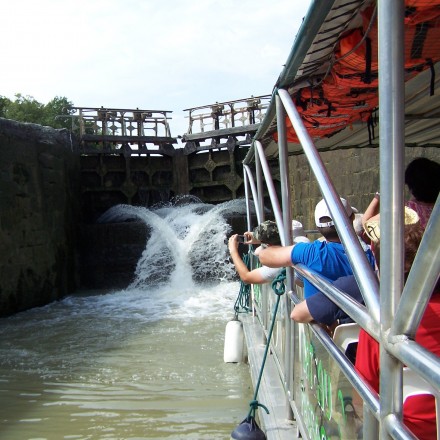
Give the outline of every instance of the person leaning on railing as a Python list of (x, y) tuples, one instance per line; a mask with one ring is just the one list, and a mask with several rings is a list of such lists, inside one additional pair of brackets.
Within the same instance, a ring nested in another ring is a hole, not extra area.
[[(291, 313), (291, 319), (297, 322), (303, 323), (316, 322), (325, 326), (327, 330), (331, 333), (337, 325), (354, 322), (350, 317), (322, 292), (319, 292), (297, 304), (293, 309)], [(334, 286), (348, 295), (359, 303), (364, 304), (362, 295), (354, 275), (350, 275), (339, 278), (333, 282)], [(379, 233), (378, 221), (373, 218), (365, 226), (365, 232), (368, 239), (374, 243), (378, 240)], [(405, 225), (418, 223), (419, 219), (416, 213), (408, 208), (405, 208), (405, 218), (404, 216)], [(351, 354), (351, 360), (355, 359), (355, 349)], [(359, 237), (361, 231), (357, 228), (356, 232)]]
[[(303, 264), (312, 270), (318, 273), (329, 281), (334, 281), (341, 277), (354, 274), (344, 247), (339, 237), (328, 207), (325, 200), (321, 200), (315, 207), (315, 222), (319, 232), (322, 234), (325, 240), (321, 241), (317, 240), (311, 243), (299, 243), (289, 246), (272, 246), (261, 251), (259, 256), (261, 264), (271, 267), (285, 267), (297, 264)], [(320, 291), (312, 284), (308, 280), (304, 279), (304, 297), (308, 298)], [(354, 210), (345, 198), (340, 198), (348, 218), (353, 222), (354, 216)], [(373, 269), (375, 266), (375, 262), (371, 250), (368, 248), (363, 249)]]
[[(281, 270), (278, 268), (272, 268), (265, 266), (250, 270), (242, 259), (238, 250), (238, 234), (234, 234), (229, 238), (228, 245), (229, 250), (232, 261), (240, 278), (244, 283), (251, 284), (262, 284), (271, 282)], [(269, 220), (262, 223), (255, 228), (253, 232), (249, 231), (244, 233), (245, 240), (243, 244), (252, 245), (260, 245), (254, 252), (257, 256), (262, 248), (274, 245), (279, 245), (281, 244), (278, 228), (275, 222)]]

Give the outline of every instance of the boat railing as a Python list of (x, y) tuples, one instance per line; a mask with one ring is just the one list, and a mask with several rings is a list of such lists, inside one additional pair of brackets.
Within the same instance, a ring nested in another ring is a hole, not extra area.
[[(439, 270), (438, 244), (440, 237), (440, 203), (436, 204), (420, 247), (420, 251), (415, 261), (403, 293), (399, 308), (404, 314), (397, 314), (393, 326), (384, 333), (380, 333), (379, 305), (376, 301), (378, 292), (374, 273), (370, 266), (364, 267), (366, 273), (362, 272), (351, 254), (356, 253), (359, 242), (356, 236), (348, 234), (348, 241), (342, 231), (353, 230), (347, 223), (341, 207), (337, 207), (338, 196), (333, 202), (334, 206), (331, 210), (339, 209), (343, 225), (342, 230), (335, 214), (336, 225), (351, 259), (355, 274), (362, 291), (366, 306), (361, 305), (314, 272), (301, 265), (295, 266), (295, 272), (308, 280), (346, 312), (350, 317), (384, 346), (400, 363), (408, 365), (420, 374), (431, 386), (439, 388), (440, 371), (438, 358), (427, 351), (403, 334), (402, 329), (409, 333), (414, 330), (436, 281)], [(325, 349), (321, 354), (321, 359), (313, 358), (315, 363), (325, 359), (325, 365), (337, 365), (337, 372), (345, 377), (344, 389), (349, 391), (344, 395), (340, 388), (341, 402), (356, 393), (364, 403), (365, 408), (356, 408), (357, 412), (363, 411), (364, 427), (363, 438), (378, 438), (378, 421), (380, 417), (379, 397), (356, 373), (350, 361), (335, 345), (329, 335), (319, 326), (315, 324), (310, 325), (294, 324), (288, 333), (286, 323), (289, 319), (291, 304), (285, 304), (278, 313), (275, 335), (271, 343), (271, 349), (286, 387), (286, 394), (292, 396), (291, 405), (297, 420), (303, 418), (307, 410), (300, 406), (295, 398), (295, 391), (302, 385), (301, 365), (307, 364), (307, 360), (301, 357), (308, 349), (300, 346), (312, 344), (316, 350), (317, 343)], [(274, 299), (269, 286), (259, 286), (255, 302), (256, 314), (267, 333)], [(265, 173), (265, 183), (269, 192), (275, 217), (281, 226), (281, 235), (286, 235), (283, 219), (286, 210), (282, 211), (276, 195), (271, 176)], [(392, 419), (393, 426), (387, 425), (395, 438), (412, 438), (411, 434), (403, 424)], [(295, 304), (302, 300), (301, 288), (294, 284), (292, 276), (287, 282), (290, 303)], [(409, 295), (416, 287), (423, 290), (420, 294), (421, 301), (416, 308)], [(325, 170), (318, 167), (317, 172), (326, 183), (328, 189), (332, 185)], [(263, 156), (258, 156), (263, 172), (269, 174), (269, 169)], [(250, 176), (249, 167), (245, 166), (245, 172), (248, 176), (247, 182), (254, 182), (254, 178)], [(344, 418), (343, 403), (339, 404), (339, 418)], [(309, 432), (316, 425), (312, 423), (307, 426)], [(389, 339), (392, 331), (395, 336), (394, 342)], [(333, 418), (337, 415), (336, 409), (332, 406)], [(362, 285), (362, 280), (366, 280), (367, 287)], [(304, 331), (304, 327), (310, 328), (311, 332)], [(263, 219), (262, 211), (257, 218)], [(292, 370), (285, 367), (296, 365)], [(312, 143), (305, 148), (314, 148)], [(351, 390), (347, 386), (348, 381), (351, 385)], [(396, 422), (399, 427), (395, 433)], [(254, 200), (261, 200), (257, 195)], [(284, 237), (283, 242), (290, 241)], [(361, 262), (364, 257), (362, 249)], [(369, 419), (368, 426), (364, 423)]]
[[(279, 228), (283, 246), (292, 244), (288, 156), (285, 121), (286, 113), (289, 118), (332, 215), (339, 235), (345, 248), (366, 306), (355, 301), (317, 274), (300, 265), (294, 267), (296, 275), (307, 279), (341, 308), (368, 333), (378, 341), (381, 347), (380, 370), (380, 396), (357, 373), (348, 357), (335, 345), (328, 331), (318, 324), (297, 324), (290, 321), (290, 309), (303, 299), (301, 286), (296, 285), (293, 270), (287, 270), (286, 289), (289, 295), (279, 313), (279, 327), (286, 333), (271, 340), (272, 349), (293, 415), (306, 438), (326, 438), (332, 430), (339, 429), (339, 438), (356, 438), (362, 432), (363, 439), (414, 439), (413, 433), (402, 423), (402, 368), (406, 364), (435, 389), (440, 389), (440, 359), (414, 341), (415, 333), (440, 273), (440, 198), (435, 205), (407, 281), (403, 283), (403, 220), (404, 108), (401, 99), (405, 94), (401, 74), (404, 70), (402, 58), (391, 41), (396, 41), (396, 36), (404, 30), (397, 23), (400, 10), (391, 2), (378, 10), (383, 19), (379, 23), (382, 38), (380, 60), (390, 73), (380, 78), (380, 177), (381, 199), (381, 279), (380, 286), (341, 203), (337, 192), (314, 144), (305, 127), (288, 91), (279, 88), (275, 94), (277, 111), (278, 139), (282, 202), (278, 200), (262, 145), (259, 140), (254, 140), (255, 178), (248, 162), (244, 163), (245, 187), (247, 197), (252, 196), (259, 222), (264, 220), (264, 212), (262, 208), (263, 188), (269, 193), (273, 213)], [(269, 286), (263, 286), (258, 301), (254, 301), (257, 315), (266, 331), (273, 301)]]

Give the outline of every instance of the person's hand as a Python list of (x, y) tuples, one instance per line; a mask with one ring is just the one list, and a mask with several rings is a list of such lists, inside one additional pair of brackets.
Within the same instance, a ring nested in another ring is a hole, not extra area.
[(249, 244), (247, 245), (254, 244), (260, 244), (260, 242), (259, 241), (254, 239), (253, 234), (253, 232), (249, 231), (247, 231), (243, 234), (245, 238), (244, 244)]
[(238, 234), (231, 235), (228, 241), (228, 248), (230, 253), (238, 250), (238, 239), (237, 241)]

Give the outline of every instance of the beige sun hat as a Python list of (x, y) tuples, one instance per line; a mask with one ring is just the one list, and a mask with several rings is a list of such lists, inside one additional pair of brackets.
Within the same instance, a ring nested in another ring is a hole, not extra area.
[[(373, 242), (377, 243), (380, 239), (380, 216), (378, 215), (367, 221), (364, 226), (364, 230), (367, 235)], [(419, 221), (419, 217), (416, 211), (410, 208), (405, 206), (404, 211), (404, 225), (411, 225), (415, 224)]]

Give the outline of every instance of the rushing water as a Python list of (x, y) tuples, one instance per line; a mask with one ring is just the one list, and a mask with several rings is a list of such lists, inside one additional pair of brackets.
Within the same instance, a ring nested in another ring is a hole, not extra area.
[(243, 364), (223, 364), (223, 345), (225, 324), (233, 315), (233, 306), (240, 286), (231, 277), (233, 269), (226, 259), (227, 251), (224, 240), (229, 229), (224, 217), (229, 212), (243, 213), (243, 202), (228, 203), (215, 207), (194, 203), (151, 210), (120, 205), (105, 215), (104, 220), (141, 219), (151, 228), (152, 236), (138, 264), (135, 282), (124, 291), (104, 292), (80, 292), (57, 302), (0, 320), (0, 440), (113, 439), (229, 439), (231, 432), (247, 414), (252, 392), (247, 366)]

